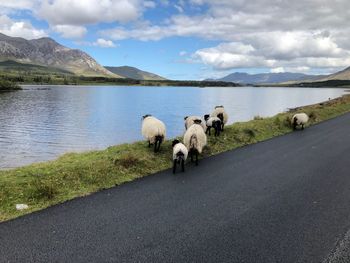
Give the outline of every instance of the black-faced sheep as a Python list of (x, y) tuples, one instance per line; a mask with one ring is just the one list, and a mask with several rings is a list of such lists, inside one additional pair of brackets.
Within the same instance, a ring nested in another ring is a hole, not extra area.
[(144, 117), (143, 115), (142, 130), (142, 134), (144, 137), (149, 143), (149, 148), (153, 143), (154, 145), (154, 152), (155, 152), (159, 151), (161, 143), (162, 143), (165, 138), (166, 134), (166, 128), (164, 123), (158, 119), (150, 115), (145, 115)]
[(205, 117), (204, 118), (206, 123), (206, 127), (207, 127), (206, 133), (210, 133), (208, 134), (211, 135), (211, 128), (214, 128), (215, 134), (215, 136), (219, 136), (220, 135), (221, 127), (222, 127), (220, 118), (216, 117), (210, 117), (209, 113), (203, 116)]
[(293, 130), (296, 130), (297, 126), (301, 126), (303, 131), (304, 128), (304, 125), (308, 122), (309, 118), (309, 116), (305, 113), (298, 113), (293, 116), (291, 121), (293, 126)]
[(181, 165), (182, 171), (183, 173), (185, 169), (184, 166), (185, 162), (188, 156), (188, 151), (185, 145), (180, 142), (180, 141), (176, 139), (172, 142), (173, 152), (173, 173), (175, 173), (177, 164)]
[(205, 133), (201, 125), (201, 121), (199, 120), (195, 120), (195, 123), (188, 128), (184, 135), (184, 143), (188, 150), (191, 157), (191, 162), (193, 162), (194, 155), (196, 159), (195, 162), (197, 166), (198, 164), (198, 154), (202, 153), (203, 148), (207, 143), (207, 138)]
[(206, 131), (206, 126), (204, 122), (202, 120), (200, 116), (186, 116), (185, 118), (184, 116), (185, 124), (185, 128), (186, 130), (192, 125), (195, 123), (195, 120), (199, 120), (201, 121), (200, 125), (201, 125), (204, 131)]
[(224, 125), (227, 123), (228, 119), (228, 115), (225, 110), (223, 106), (216, 106), (214, 111), (212, 112), (210, 116), (213, 117), (218, 117), (221, 121), (221, 131), (225, 130), (224, 129)]

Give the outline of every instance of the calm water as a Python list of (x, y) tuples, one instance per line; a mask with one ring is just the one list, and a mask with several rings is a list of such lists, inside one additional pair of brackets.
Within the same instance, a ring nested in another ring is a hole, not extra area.
[(288, 108), (315, 103), (340, 96), (344, 93), (344, 89), (312, 88), (256, 88), (252, 87), (224, 88), (143, 87), (87, 87), (79, 86), (75, 87), (63, 86), (48, 87), (48, 90), (40, 90), (43, 86), (37, 87), (31, 86), (22, 91), (7, 93), (0, 93), (0, 169), (16, 167), (35, 162), (53, 159), (66, 152), (106, 148), (108, 146), (142, 139), (140, 134), (141, 116), (148, 113), (153, 114), (165, 122), (168, 131), (167, 138), (182, 134), (184, 130), (183, 117), (187, 115), (202, 115), (210, 112), (217, 105), (224, 105), (230, 117), (229, 122), (243, 121), (251, 119), (256, 115), (265, 116), (271, 116)]

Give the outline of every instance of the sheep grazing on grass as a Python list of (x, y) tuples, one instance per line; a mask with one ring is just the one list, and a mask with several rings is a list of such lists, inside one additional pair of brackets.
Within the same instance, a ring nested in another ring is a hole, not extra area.
[(176, 139), (172, 142), (173, 152), (173, 172), (175, 175), (177, 163), (178, 164), (181, 165), (182, 171), (183, 173), (185, 169), (184, 166), (185, 162), (188, 156), (188, 151), (185, 145), (180, 142), (180, 141)]
[(195, 123), (188, 128), (184, 135), (184, 144), (187, 148), (191, 157), (191, 162), (193, 162), (194, 155), (196, 159), (195, 162), (197, 166), (198, 164), (198, 154), (201, 154), (204, 146), (207, 144), (207, 137), (201, 125), (201, 121), (199, 120), (195, 120)]
[(162, 143), (165, 138), (166, 134), (166, 128), (164, 123), (156, 118), (150, 115), (145, 115), (144, 117), (143, 115), (142, 130), (142, 134), (144, 137), (149, 143), (149, 148), (153, 143), (154, 145), (154, 152), (155, 152), (159, 151), (161, 143)]
[(304, 124), (305, 126), (309, 119), (309, 116), (305, 113), (298, 113), (293, 116), (291, 121), (293, 126), (293, 130), (296, 130), (297, 126), (301, 126), (302, 130), (304, 129)]
[(222, 123), (220, 119), (221, 118), (215, 117), (210, 117), (209, 113), (203, 116), (205, 117), (204, 118), (206, 123), (206, 127), (207, 127), (206, 133), (210, 133), (208, 134), (211, 135), (211, 128), (214, 128), (215, 134), (215, 136), (219, 136), (220, 135), (221, 127), (222, 126), (221, 123)]
[(221, 121), (221, 131), (225, 130), (224, 129), (224, 125), (227, 123), (228, 119), (228, 115), (225, 110), (223, 106), (216, 106), (215, 109), (210, 116), (213, 117), (218, 117)]
[(185, 124), (185, 128), (186, 130), (192, 125), (195, 123), (195, 120), (199, 120), (201, 121), (200, 125), (201, 125), (204, 131), (206, 131), (206, 126), (204, 122), (204, 120), (203, 122), (200, 116), (186, 116), (185, 118), (184, 116)]

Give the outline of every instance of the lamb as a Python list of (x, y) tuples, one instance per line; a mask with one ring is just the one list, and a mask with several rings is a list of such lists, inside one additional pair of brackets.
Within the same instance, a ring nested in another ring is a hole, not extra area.
[(188, 156), (188, 151), (185, 145), (180, 142), (180, 141), (176, 139), (172, 141), (173, 153), (173, 172), (175, 175), (177, 163), (178, 164), (181, 164), (182, 170), (183, 173), (185, 169), (184, 167), (184, 164)]
[(225, 106), (216, 106), (215, 109), (210, 116), (213, 117), (218, 117), (221, 121), (221, 131), (224, 131), (224, 125), (227, 123), (228, 119), (228, 115), (225, 110), (224, 107)]
[(184, 116), (185, 123), (185, 127), (186, 131), (191, 125), (193, 125), (195, 120), (200, 120), (201, 122), (200, 124), (205, 132), (206, 132), (206, 128), (207, 128), (205, 124), (202, 120), (200, 116), (186, 116), (185, 118)]
[(309, 118), (309, 116), (305, 113), (298, 113), (293, 116), (291, 121), (293, 126), (293, 130), (296, 130), (297, 126), (301, 126), (303, 131), (304, 128), (304, 125), (308, 122)]
[(195, 154), (196, 160), (195, 162), (197, 166), (198, 164), (198, 154), (202, 153), (203, 148), (207, 143), (207, 137), (201, 125), (200, 126), (201, 122), (200, 120), (194, 120), (195, 123), (188, 128), (184, 135), (184, 144), (187, 148), (191, 157), (191, 162), (193, 162), (193, 158)]
[(142, 129), (142, 134), (144, 137), (149, 143), (149, 148), (153, 143), (154, 145), (154, 152), (155, 152), (159, 151), (161, 143), (162, 143), (165, 138), (166, 134), (166, 128), (164, 123), (158, 119), (148, 114), (148, 115), (143, 116)]
[(211, 117), (209, 116), (211, 115), (208, 114), (204, 115), (204, 120), (205, 118), (207, 128), (206, 133), (210, 133), (208, 134), (210, 135), (211, 128), (214, 128), (215, 134), (215, 136), (219, 136), (220, 135), (221, 127), (221, 122), (220, 118), (216, 117)]

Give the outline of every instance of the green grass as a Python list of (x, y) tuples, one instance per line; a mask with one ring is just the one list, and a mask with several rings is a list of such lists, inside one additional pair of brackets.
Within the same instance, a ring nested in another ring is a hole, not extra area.
[[(171, 141), (167, 140), (162, 145), (160, 153), (154, 154), (152, 148), (148, 148), (146, 142), (139, 142), (114, 146), (101, 151), (94, 151), (83, 153), (72, 153), (66, 154), (54, 161), (36, 164), (8, 171), (0, 171), (0, 221), (3, 221), (81, 196), (87, 195), (91, 193), (140, 178), (171, 167), (171, 158), (172, 152)], [(256, 118), (248, 122), (237, 123), (225, 127), (225, 131), (217, 138), (213, 136), (209, 137), (208, 144), (203, 153), (203, 157), (209, 156), (281, 135), (291, 132), (290, 119), (294, 113), (303, 111), (310, 115), (310, 125), (335, 117), (350, 111), (350, 94), (341, 98), (319, 104), (298, 108), (286, 113), (282, 113), (270, 118)], [(16, 211), (15, 206), (18, 202), (28, 204), (30, 209), (22, 211)]]

